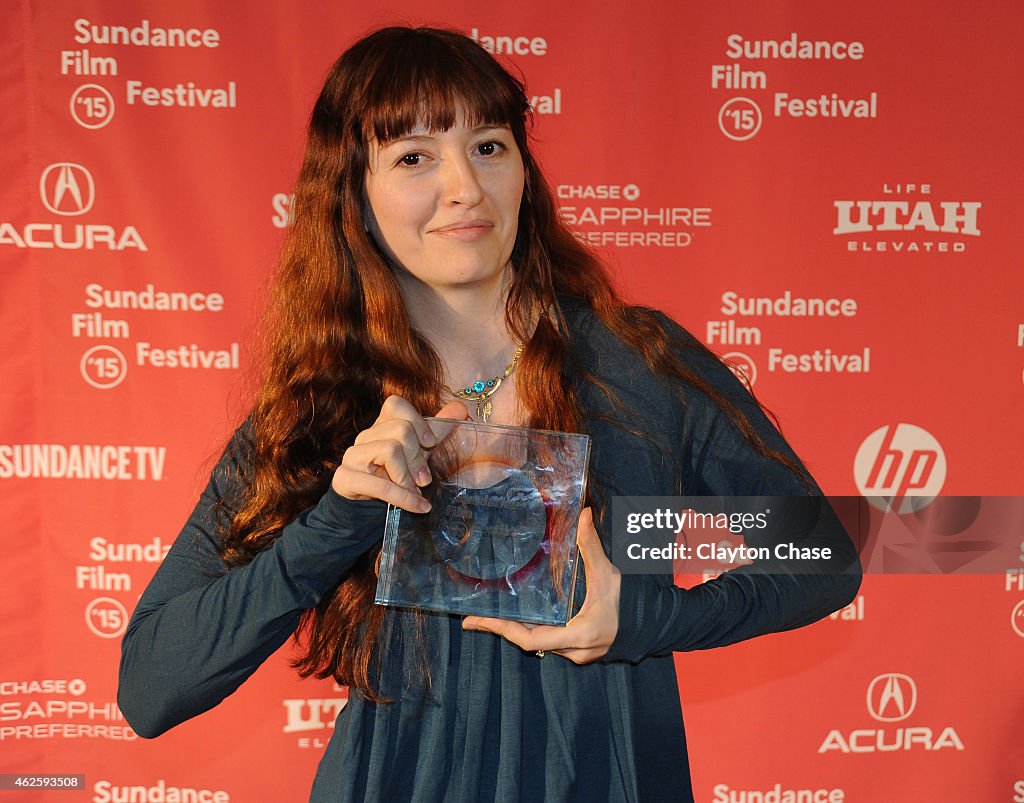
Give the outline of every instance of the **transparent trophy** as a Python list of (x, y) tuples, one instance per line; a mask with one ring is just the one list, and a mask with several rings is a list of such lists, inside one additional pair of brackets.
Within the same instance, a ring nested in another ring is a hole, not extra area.
[(380, 559), (376, 603), (455, 614), (488, 616), (541, 624), (564, 625), (573, 613), (578, 560), (576, 530), (584, 496), (589, 452), (589, 436), (445, 419), (427, 418), (439, 440), (427, 457), (433, 481), (421, 491), (433, 506), (427, 514), (414, 514), (390, 505)]

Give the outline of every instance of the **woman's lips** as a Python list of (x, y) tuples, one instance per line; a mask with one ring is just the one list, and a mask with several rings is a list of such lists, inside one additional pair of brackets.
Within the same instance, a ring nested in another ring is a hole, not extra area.
[(453, 224), (435, 229), (432, 233), (448, 238), (466, 241), (473, 241), (481, 238), (493, 231), (494, 225), (488, 221), (478, 220), (468, 222)]

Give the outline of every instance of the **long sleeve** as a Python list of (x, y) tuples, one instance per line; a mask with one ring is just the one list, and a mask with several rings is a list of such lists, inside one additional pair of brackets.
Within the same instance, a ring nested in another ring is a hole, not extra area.
[[(701, 392), (688, 391), (687, 403), (677, 412), (675, 431), (682, 454), (683, 483), (688, 493), (698, 496), (779, 498), (804, 497), (804, 503), (778, 506), (789, 511), (754, 541), (748, 536), (747, 545), (772, 547), (790, 539), (805, 547), (829, 548), (832, 556), (829, 561), (761, 561), (729, 571), (715, 579), (687, 589), (673, 585), (671, 576), (622, 573), (619, 632), (605, 660), (638, 661), (650, 655), (723, 646), (764, 634), (797, 628), (815, 621), (849, 603), (857, 593), (861, 577), (860, 563), (848, 535), (812, 480), (807, 484), (791, 470), (755, 450), (723, 411)], [(689, 361), (707, 382), (746, 413), (761, 438), (772, 448), (794, 459), (798, 459), (733, 373), (704, 351), (687, 351)], [(675, 324), (667, 323), (679, 340), (693, 339)], [(806, 526), (807, 513), (814, 513), (813, 527)]]
[[(689, 589), (661, 582), (652, 575), (622, 575), (619, 632), (604, 660), (637, 661), (650, 655), (723, 646), (768, 633), (794, 629), (812, 623), (847, 604), (855, 597), (860, 584), (860, 571), (852, 562), (843, 571), (788, 573), (780, 570), (751, 573), (736, 569)], [(832, 543), (841, 547), (838, 537)]]
[(240, 474), (229, 447), (182, 531), (138, 603), (123, 640), (118, 702), (127, 720), (141, 737), (154, 737), (185, 720), (213, 707), (236, 689), (294, 633), (303, 611), (316, 605), (324, 594), (338, 583), (357, 558), (382, 537), (386, 505), (375, 500), (351, 501), (329, 489), (319, 502), (287, 525), (272, 546), (258, 554), (250, 564), (228, 571), (219, 556), (214, 515), (219, 501), (230, 496), (230, 487)]

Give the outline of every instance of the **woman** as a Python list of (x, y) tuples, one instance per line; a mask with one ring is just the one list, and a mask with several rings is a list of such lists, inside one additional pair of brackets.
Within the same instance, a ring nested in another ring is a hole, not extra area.
[[(466, 36), (438, 30), (390, 28), (358, 41), (335, 63), (311, 116), (308, 143), (267, 327), (267, 369), (255, 408), (229, 445), (191, 519), (140, 601), (124, 639), (119, 703), (136, 732), (149, 738), (215, 705), (236, 688), (298, 628), (305, 653), (297, 665), (304, 675), (330, 676), (352, 688), (314, 782), (312, 800), (687, 800), (692, 798), (672, 651), (711, 647), (809, 623), (853, 599), (858, 573), (771, 576), (738, 571), (687, 591), (668, 577), (620, 574), (601, 548), (612, 495), (799, 495), (818, 492), (791, 451), (731, 373), (681, 328), (660, 313), (623, 305), (604, 268), (560, 223), (551, 192), (527, 147), (529, 108), (521, 85)], [(590, 434), (592, 439), (589, 508), (579, 519), (579, 542), (588, 580), (584, 608), (563, 628), (387, 609), (372, 604), (386, 502), (418, 514), (429, 507), (419, 489), (430, 482), (425, 456), (437, 437), (423, 417), (430, 414)], [(855, 565), (849, 542), (840, 530), (828, 542)], [(486, 381), (506, 377), (492, 393)]]

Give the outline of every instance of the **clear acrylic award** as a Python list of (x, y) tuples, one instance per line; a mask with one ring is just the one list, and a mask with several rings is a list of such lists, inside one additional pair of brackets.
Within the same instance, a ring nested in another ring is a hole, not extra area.
[(427, 458), (433, 481), (421, 490), (433, 507), (427, 514), (415, 514), (389, 506), (379, 568), (376, 603), (455, 614), (488, 616), (541, 624), (564, 625), (573, 613), (578, 560), (576, 530), (584, 496), (589, 452), (589, 436), (472, 422), (427, 418), (439, 440)]

